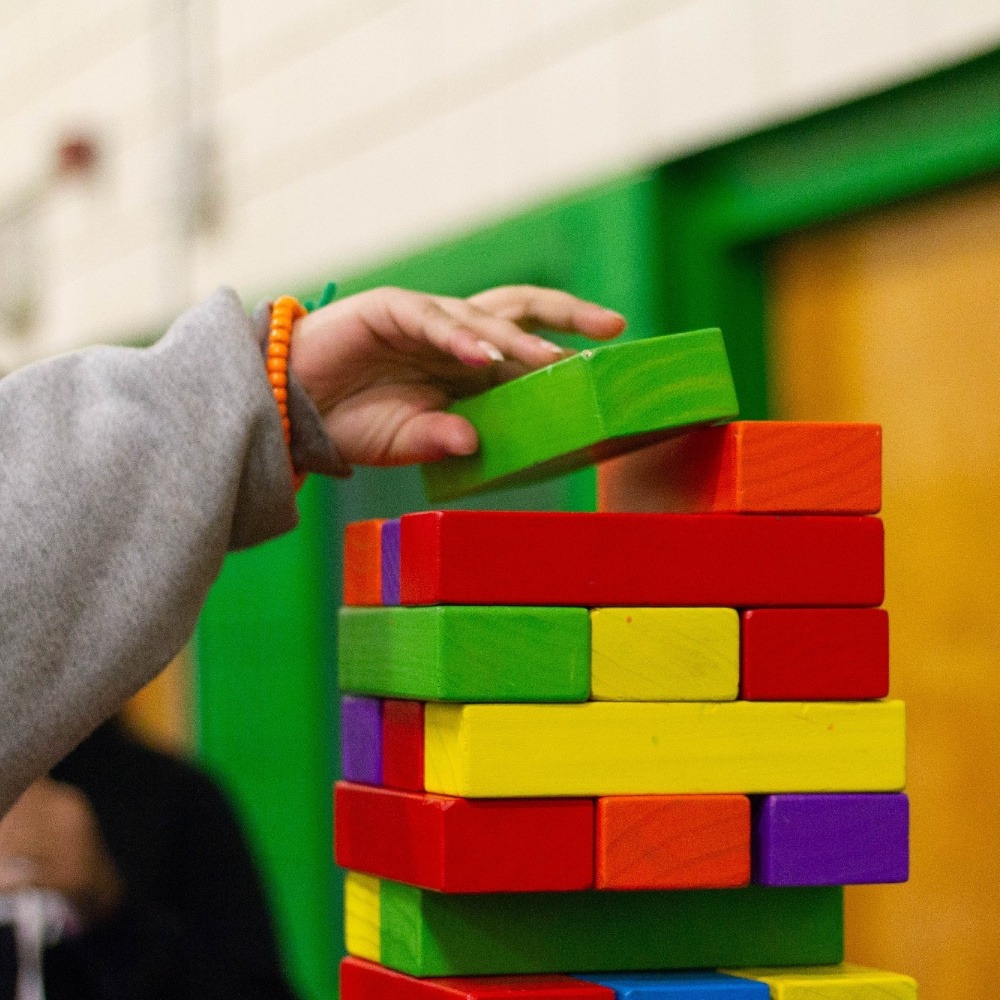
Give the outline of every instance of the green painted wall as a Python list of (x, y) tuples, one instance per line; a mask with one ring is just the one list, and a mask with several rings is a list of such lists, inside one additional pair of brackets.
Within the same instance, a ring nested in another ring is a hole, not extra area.
[(296, 531), (258, 548), (229, 556), (203, 611), (197, 635), (199, 746), (201, 758), (231, 791), (255, 843), (273, 898), (277, 920), (295, 976), (312, 997), (330, 996), (336, 987), (330, 957), (341, 924), (331, 862), (331, 748), (337, 741), (332, 705), (332, 637), (325, 626), (335, 602), (331, 592), (336, 554), (330, 518), (332, 486), (315, 476), (300, 493), (301, 524)]

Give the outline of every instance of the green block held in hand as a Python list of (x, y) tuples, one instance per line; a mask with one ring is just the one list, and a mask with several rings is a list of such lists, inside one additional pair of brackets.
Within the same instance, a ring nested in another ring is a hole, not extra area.
[(711, 329), (605, 346), (589, 350), (455, 404), (449, 410), (467, 418), (479, 433), (480, 449), (473, 456), (453, 458), (423, 466), (424, 488), (432, 504), (483, 491), (528, 483), (560, 475), (649, 444), (691, 427), (731, 420), (738, 414), (736, 395), (721, 332)]

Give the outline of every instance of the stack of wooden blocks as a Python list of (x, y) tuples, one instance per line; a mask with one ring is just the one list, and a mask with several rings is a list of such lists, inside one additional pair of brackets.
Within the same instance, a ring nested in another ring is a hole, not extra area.
[(880, 430), (872, 425), (747, 422), (697, 430), (676, 439), (659, 488), (664, 514), (439, 511), (350, 525), (345, 542), (345, 606), (340, 615), (343, 776), (335, 791), (336, 856), (346, 875), (346, 950), (341, 970), (342, 1000), (653, 1000), (690, 997), (700, 1000), (913, 1000), (917, 987), (908, 977), (843, 965), (843, 885), (906, 881), (908, 870), (908, 804), (904, 787), (904, 712), (888, 694), (888, 624), (883, 599)]

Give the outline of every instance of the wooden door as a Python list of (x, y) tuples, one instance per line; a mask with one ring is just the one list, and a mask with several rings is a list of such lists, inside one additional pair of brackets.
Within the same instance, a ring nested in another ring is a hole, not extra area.
[(924, 998), (994, 998), (1000, 946), (1000, 389), (1000, 181), (930, 197), (780, 240), (772, 255), (768, 327), (774, 417), (788, 419), (876, 421), (884, 425), (885, 518), (887, 543), (887, 606), (891, 619), (892, 695), (908, 702), (910, 791), (912, 807), (912, 872), (909, 886), (848, 889), (847, 926), (848, 958), (916, 975)]

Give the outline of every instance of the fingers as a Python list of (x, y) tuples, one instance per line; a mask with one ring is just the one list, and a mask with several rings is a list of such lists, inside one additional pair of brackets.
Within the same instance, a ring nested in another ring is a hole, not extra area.
[(404, 464), (430, 462), (450, 457), (472, 455), (478, 449), (478, 437), (472, 425), (462, 417), (438, 411), (430, 411), (415, 415), (399, 429), (392, 443), (389, 458), (390, 464)]
[(559, 290), (523, 285), (494, 288), (473, 296), (466, 301), (482, 310), (511, 321), (528, 329), (543, 327), (564, 332), (580, 333), (595, 339), (611, 339), (625, 330), (626, 319), (618, 313)]
[(626, 322), (619, 314), (560, 291), (529, 286), (513, 286), (486, 291), (467, 300), (442, 296), (431, 296), (399, 289), (377, 289), (362, 296), (368, 298), (369, 328), (373, 334), (398, 349), (412, 351), (427, 343), (471, 367), (486, 367), (512, 361), (524, 365), (528, 371), (564, 358), (567, 352), (551, 342), (527, 332), (525, 328), (545, 327), (584, 334), (597, 339), (609, 339), (622, 331)]
[(439, 297), (435, 299), (439, 306), (476, 334), (480, 341), (491, 344), (502, 356), (494, 358), (497, 362), (508, 361), (518, 362), (529, 370), (546, 366), (567, 356), (569, 352), (548, 340), (525, 332), (518, 324), (509, 319), (495, 315), (463, 299)]
[(445, 309), (434, 297), (398, 289), (382, 289), (375, 292), (381, 297), (377, 300), (385, 311), (383, 323), (372, 325), (372, 332), (398, 347), (402, 347), (397, 332), (417, 345), (425, 341), (471, 367), (485, 367), (504, 361), (504, 354), (492, 342), (483, 329), (475, 327), (462, 318)]

